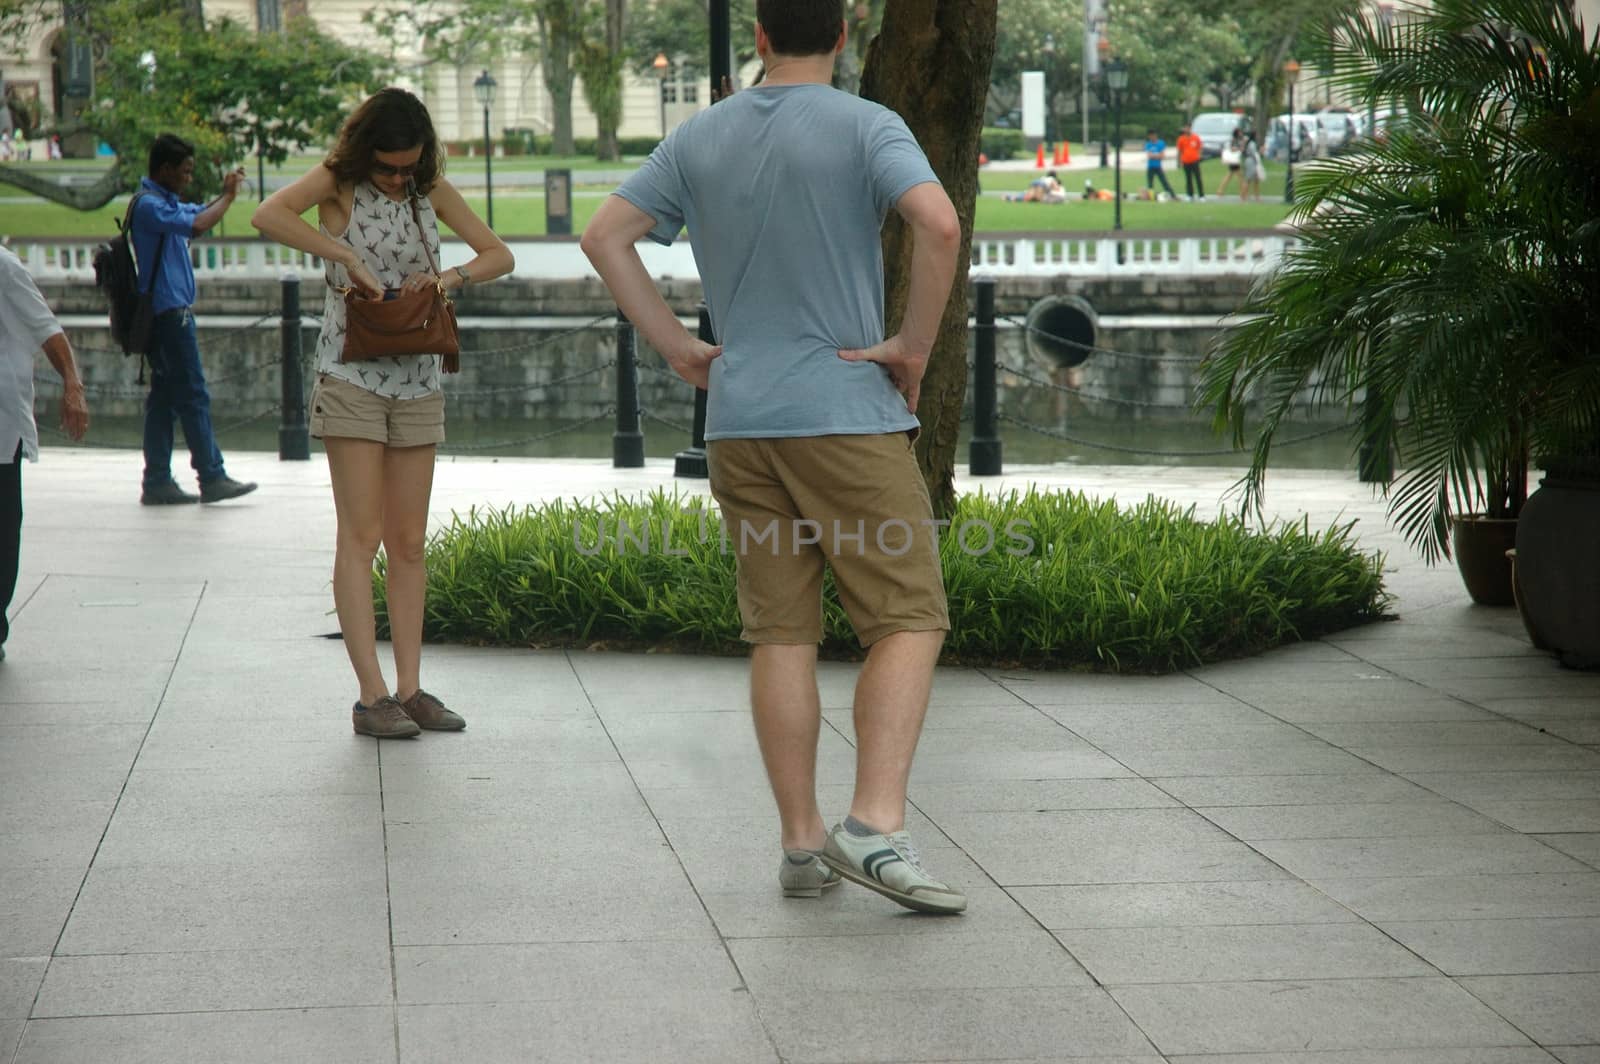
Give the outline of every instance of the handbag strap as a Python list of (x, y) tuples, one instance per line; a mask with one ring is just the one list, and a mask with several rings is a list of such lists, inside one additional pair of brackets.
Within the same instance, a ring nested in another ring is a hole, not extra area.
[(419, 238), (422, 243), (432, 271), (436, 278), (440, 278), (440, 270), (420, 219), (420, 213), (417, 201), (419, 199), (414, 183), (408, 183), (408, 200), (418, 232)]

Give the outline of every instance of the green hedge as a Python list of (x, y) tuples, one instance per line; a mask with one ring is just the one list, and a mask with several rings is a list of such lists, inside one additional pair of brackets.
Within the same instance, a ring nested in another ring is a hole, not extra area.
[[(619, 146), (624, 156), (646, 156), (661, 142), (658, 136), (645, 137), (624, 137), (619, 140)], [(452, 157), (466, 156), (469, 151), (481, 155), (483, 143), (482, 137), (446, 141), (447, 154)], [(497, 143), (506, 156), (526, 155), (526, 139), (521, 133), (504, 132)], [(548, 135), (533, 136), (533, 156), (549, 156), (554, 154), (553, 138)], [(596, 137), (589, 136), (574, 138), (574, 154), (581, 156), (596, 154)]]
[[(1315, 532), (1301, 522), (1256, 529), (1231, 516), (1203, 522), (1190, 510), (1153, 497), (1127, 510), (1077, 494), (1031, 492), (1025, 495), (963, 497), (951, 527), (975, 520), (1000, 531), (1021, 519), (1034, 549), (1010, 554), (1003, 530), (996, 549), (976, 555), (985, 540), (981, 528), (969, 529), (966, 546), (946, 534), (941, 553), (953, 625), (944, 656), (949, 663), (1162, 672), (1252, 653), (1381, 618), (1390, 600), (1381, 583), (1382, 557), (1360, 552), (1346, 524)], [(660, 492), (643, 499), (468, 512), (431, 539), (425, 637), (432, 641), (495, 645), (642, 648), (742, 655), (732, 556), (696, 514), (682, 512), (687, 500)], [(851, 658), (860, 652), (829, 579), (826, 590), (824, 655)], [(651, 529), (649, 552), (618, 543), (620, 522)], [(373, 580), (380, 627), (385, 627), (381, 556)], [(663, 522), (671, 526), (674, 555), (659, 550)]]
[(981, 132), (980, 149), (991, 161), (999, 161), (1014, 158), (1021, 154), (1025, 143), (1022, 133), (1018, 130), (993, 127), (985, 127)]

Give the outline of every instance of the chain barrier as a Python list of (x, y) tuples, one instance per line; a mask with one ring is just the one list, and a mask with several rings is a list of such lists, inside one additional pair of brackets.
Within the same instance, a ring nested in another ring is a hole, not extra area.
[(1086, 344), (1050, 333), (1013, 316), (1000, 316), (996, 321), (1002, 321), (1023, 329), (1032, 334), (1090, 353), (1141, 361), (1150, 361), (1180, 364), (1196, 364), (1204, 360), (1204, 356), (1169, 354), (1148, 354), (1113, 350)]
[(530, 342), (493, 348), (462, 350), (462, 357), (474, 357), (534, 350), (583, 333), (616, 318), (616, 313), (609, 313), (595, 318), (584, 324), (554, 335)]
[(281, 411), (281, 406), (276, 404), (255, 414), (227, 423), (215, 426), (214, 432), (218, 435), (241, 428), (262, 420), (270, 416), (278, 416)]
[(1081, 399), (1131, 407), (1188, 411), (1193, 410), (1189, 405), (1183, 404), (1162, 403), (1116, 397), (1086, 392), (1080, 389), (1064, 386), (1032, 375), (1025, 371), (997, 361), (996, 369), (1013, 375), (1025, 381), (1052, 391), (1067, 394)]
[(658, 423), (683, 435), (688, 435), (692, 433), (690, 426), (677, 422), (653, 413), (647, 410), (640, 411), (644, 418)]
[(615, 358), (595, 366), (554, 380), (489, 388), (468, 390), (448, 390), (447, 395), (452, 399), (483, 398), (501, 395), (525, 393), (530, 391), (552, 388), (603, 372), (616, 365)]
[[(1018, 426), (1033, 433), (1077, 445), (1117, 453), (1145, 456), (1179, 458), (1222, 457), (1235, 456), (1245, 452), (1239, 449), (1182, 451), (1164, 451), (1111, 444), (1083, 439), (1061, 431), (1039, 426), (1005, 413), (998, 413), (998, 419)], [(1275, 441), (1274, 447), (1291, 446), (1349, 431), (1350, 426), (1338, 425), (1323, 430), (1284, 440)]]
[(465, 453), (525, 446), (578, 430), (592, 424), (615, 416), (615, 407), (611, 406), (600, 413), (593, 416), (553, 430), (531, 436), (508, 440), (469, 444), (444, 444), (439, 447), (440, 453)]

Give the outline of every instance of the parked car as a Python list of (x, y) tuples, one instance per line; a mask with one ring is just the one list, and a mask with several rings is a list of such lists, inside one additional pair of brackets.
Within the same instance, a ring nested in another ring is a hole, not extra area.
[[(1293, 156), (1296, 161), (1314, 158), (1326, 148), (1326, 131), (1319, 138), (1318, 133), (1322, 129), (1319, 116), (1314, 113), (1296, 113), (1293, 118), (1296, 135)], [(1282, 113), (1273, 119), (1268, 132), (1266, 150), (1268, 158), (1281, 161), (1288, 158), (1289, 133), (1291, 116)]]
[(1203, 147), (1202, 152), (1203, 158), (1216, 158), (1228, 144), (1233, 133), (1238, 127), (1246, 122), (1245, 116), (1232, 112), (1207, 112), (1197, 114), (1190, 123), (1193, 131), (1201, 139)]
[(1353, 146), (1359, 135), (1358, 121), (1351, 109), (1344, 107), (1326, 107), (1317, 113), (1323, 128), (1326, 154), (1333, 154), (1342, 152)]

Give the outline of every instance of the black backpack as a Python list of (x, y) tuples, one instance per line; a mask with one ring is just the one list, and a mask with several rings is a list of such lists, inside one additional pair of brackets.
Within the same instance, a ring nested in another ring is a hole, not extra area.
[[(144, 293), (140, 292), (139, 273), (133, 246), (131, 228), (134, 209), (144, 192), (134, 196), (119, 227), (119, 235), (96, 248), (92, 259), (97, 285), (105, 295), (108, 303), (110, 330), (115, 341), (127, 355), (148, 356), (152, 343), (154, 282)], [(158, 268), (164, 251), (165, 237), (163, 233), (158, 243), (155, 260)]]

